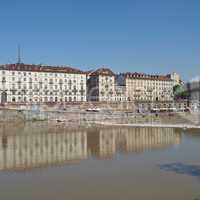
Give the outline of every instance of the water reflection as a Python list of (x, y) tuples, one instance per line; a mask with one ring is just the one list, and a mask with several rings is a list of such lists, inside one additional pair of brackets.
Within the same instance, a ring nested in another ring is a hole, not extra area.
[(107, 129), (105, 128), (103, 129), (88, 131), (87, 137), (88, 147), (88, 152), (93, 155), (97, 157), (104, 158), (111, 158), (118, 151), (127, 153), (129, 152), (133, 152), (137, 153), (146, 151), (154, 149), (158, 149), (168, 147), (169, 145), (178, 144), (180, 143), (181, 135), (179, 131), (172, 128), (115, 128), (111, 128)]
[(0, 170), (26, 170), (38, 167), (48, 167), (48, 166), (74, 162), (89, 158), (90, 156), (102, 159), (112, 158), (115, 154), (118, 151), (126, 153), (131, 152), (140, 152), (163, 148), (176, 144), (179, 144), (181, 139), (181, 135), (179, 131), (175, 129), (169, 128), (108, 128), (88, 129), (68, 130), (56, 128), (53, 128), (46, 126), (25, 125), (20, 127), (1, 127), (0, 134)]
[(195, 139), (195, 140), (199, 140), (200, 138), (200, 129), (189, 129), (191, 130), (187, 130), (188, 136), (189, 136)]
[(167, 171), (175, 172), (179, 174), (185, 174), (191, 176), (200, 177), (200, 165), (189, 165), (181, 163), (169, 163), (171, 164), (166, 164), (160, 165), (160, 169)]

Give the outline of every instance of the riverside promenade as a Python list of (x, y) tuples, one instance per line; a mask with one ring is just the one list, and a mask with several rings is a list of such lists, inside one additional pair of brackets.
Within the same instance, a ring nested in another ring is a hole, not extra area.
[(161, 124), (151, 123), (137, 124), (139, 123), (123, 124), (114, 123), (104, 122), (94, 122), (98, 125), (108, 126), (112, 126), (129, 127), (148, 127), (165, 128), (175, 128), (192, 129), (200, 129), (200, 126), (199, 125), (183, 124)]
[(138, 113), (129, 113), (121, 111), (109, 111), (93, 112), (89, 112), (82, 110), (77, 109), (72, 112), (66, 110), (58, 111), (51, 111), (29, 110), (16, 110), (12, 109), (8, 110), (4, 109), (0, 111), (0, 122), (5, 123), (19, 122), (38, 121), (46, 121), (55, 125), (56, 126), (59, 124), (67, 127), (80, 125), (85, 127), (96, 126), (112, 126), (135, 127), (147, 127), (170, 128), (195, 129), (200, 129), (200, 117), (199, 113), (195, 114), (189, 113), (164, 113), (156, 114), (148, 113), (144, 114)]

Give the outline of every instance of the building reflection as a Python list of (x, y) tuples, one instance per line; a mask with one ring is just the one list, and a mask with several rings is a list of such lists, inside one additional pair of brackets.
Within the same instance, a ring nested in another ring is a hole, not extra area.
[(148, 151), (154, 149), (158, 149), (167, 147), (171, 145), (180, 144), (181, 136), (180, 131), (172, 128), (121, 128), (116, 128), (104, 129), (96, 130), (92, 132), (88, 132), (87, 136), (88, 146), (88, 151), (92, 155), (101, 158), (112, 158), (114, 154), (118, 151), (127, 153), (132, 152), (136, 152), (134, 153)]
[(113, 157), (116, 152), (139, 152), (150, 151), (151, 149), (164, 148), (175, 144), (179, 144), (181, 139), (181, 135), (177, 130), (170, 128), (112, 128), (73, 130), (56, 129), (54, 128), (22, 126), (17, 128), (16, 127), (6, 128), (1, 127), (0, 134), (0, 170), (26, 170), (41, 167), (53, 166), (68, 163), (73, 163), (87, 158), (91, 156), (101, 159), (109, 159)]
[(53, 165), (57, 165), (62, 164), (68, 161), (76, 162), (87, 158), (87, 132), (83, 131), (57, 132), (52, 133), (51, 131), (48, 133), (39, 131), (39, 133), (34, 133), (30, 128), (29, 132), (25, 129), (26, 132), (22, 131), (21, 133), (4, 135), (6, 134), (1, 134), (0, 137), (1, 144), (0, 145), (0, 170), (25, 170), (34, 168), (39, 167), (45, 167)]

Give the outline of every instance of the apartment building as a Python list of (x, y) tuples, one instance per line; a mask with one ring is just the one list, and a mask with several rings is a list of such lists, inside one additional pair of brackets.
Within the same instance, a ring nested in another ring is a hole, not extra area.
[(115, 75), (110, 69), (106, 68), (100, 68), (95, 71), (89, 73), (88, 76), (87, 85), (88, 101), (115, 101)]
[(158, 75), (151, 75), (139, 73), (123, 73), (116, 75), (108, 68), (100, 68), (94, 71), (86, 72), (74, 68), (63, 66), (54, 66), (34, 65), (19, 63), (15, 64), (10, 64), (0, 65), (0, 103), (27, 103), (70, 102), (99, 101), (99, 102), (128, 101), (173, 101), (173, 88), (180, 80), (180, 76), (175, 73), (166, 76)]
[(32, 65), (20, 63), (15, 64), (8, 64), (0, 66), (0, 103), (20, 103), (43, 102), (45, 103), (50, 102), (67, 102), (82, 101), (86, 101), (86, 73), (74, 68), (68, 67), (47, 66), (39, 65)]
[(116, 78), (118, 85), (127, 87), (126, 88), (126, 100), (129, 101), (169, 101), (173, 100), (173, 94), (174, 80), (167, 76), (159, 75), (151, 75), (139, 73), (122, 73), (116, 76), (118, 77)]

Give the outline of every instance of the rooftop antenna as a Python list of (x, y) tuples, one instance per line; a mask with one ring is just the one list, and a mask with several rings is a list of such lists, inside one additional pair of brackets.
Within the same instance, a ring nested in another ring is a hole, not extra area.
[(18, 51), (17, 64), (21, 64), (21, 49), (19, 44), (18, 46)]

